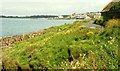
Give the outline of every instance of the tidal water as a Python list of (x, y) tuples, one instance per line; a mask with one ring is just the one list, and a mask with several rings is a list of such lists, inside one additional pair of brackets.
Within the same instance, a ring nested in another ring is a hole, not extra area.
[(33, 32), (40, 30), (42, 30), (53, 26), (57, 26), (62, 25), (66, 23), (67, 24), (69, 24), (75, 21), (76, 20), (51, 20), (37, 19), (25, 19), (11, 18), (1, 18), (0, 21), (0, 37), (14, 36), (19, 35), (25, 34)]

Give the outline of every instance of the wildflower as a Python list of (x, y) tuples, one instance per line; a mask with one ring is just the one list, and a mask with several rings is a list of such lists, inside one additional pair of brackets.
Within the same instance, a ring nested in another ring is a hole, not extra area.
[(76, 67), (72, 67), (72, 69), (76, 69)]
[(67, 62), (66, 65), (67, 67)]
[(112, 37), (109, 38), (112, 39)]
[(97, 41), (100, 42), (100, 40)]
[(48, 63), (50, 62), (48, 61), (47, 61)]
[(83, 54), (84, 57), (86, 54)]
[(78, 63), (80, 62), (76, 62), (76, 65), (80, 64)]
[(82, 54), (80, 54), (80, 57), (82, 57)]
[(110, 44), (113, 44), (111, 41)]
[(92, 53), (91, 49), (90, 52), (91, 53)]
[(105, 47), (108, 45), (104, 44)]
[(94, 33), (90, 31), (86, 34), (94, 34)]

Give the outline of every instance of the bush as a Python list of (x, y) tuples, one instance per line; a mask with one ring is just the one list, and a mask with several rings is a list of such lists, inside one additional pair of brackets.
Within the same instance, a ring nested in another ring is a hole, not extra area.
[(103, 25), (103, 24), (105, 21), (103, 17), (100, 18), (95, 20), (94, 23), (96, 24)]
[(105, 23), (106, 25), (104, 26), (109, 27), (120, 27), (120, 19), (114, 19), (110, 20)]
[(120, 8), (120, 2), (115, 2), (111, 8), (110, 10), (119, 10)]

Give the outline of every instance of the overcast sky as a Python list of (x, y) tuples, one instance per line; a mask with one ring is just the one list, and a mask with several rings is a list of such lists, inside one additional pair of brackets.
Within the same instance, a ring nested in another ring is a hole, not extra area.
[(101, 11), (104, 7), (105, 6), (110, 2), (113, 0), (0, 0), (0, 13), (6, 15), (33, 15), (40, 14), (38, 15), (43, 14), (59, 14), (57, 15), (66, 14), (70, 14), (74, 12), (79, 13), (95, 11)]

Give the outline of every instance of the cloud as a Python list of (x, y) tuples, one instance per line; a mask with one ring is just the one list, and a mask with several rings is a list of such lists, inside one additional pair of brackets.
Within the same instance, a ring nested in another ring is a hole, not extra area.
[(87, 0), (88, 1), (82, 0), (68, 0), (70, 1), (66, 0), (2, 0), (2, 13), (4, 14), (8, 14), (15, 15), (13, 14), (19, 15), (23, 15), (38, 14), (71, 14), (72, 12), (76, 12), (81, 13), (79, 12), (95, 11), (101, 11), (105, 5), (109, 3), (111, 0)]
[(97, 4), (97, 2), (101, 3), (99, 2), (103, 3), (108, 2), (113, 0), (96, 0), (98, 1), (94, 0), (86, 0), (88, 1), (82, 0), (68, 0), (70, 1), (66, 0), (0, 0), (2, 2), (40, 2), (53, 3), (69, 3), (82, 2), (89, 2), (87, 3), (93, 2), (91, 3), (96, 2)]

